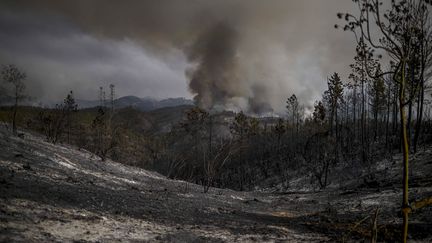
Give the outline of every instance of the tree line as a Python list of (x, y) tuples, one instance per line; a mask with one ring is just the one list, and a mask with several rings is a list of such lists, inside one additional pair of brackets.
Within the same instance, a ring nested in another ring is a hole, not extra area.
[[(430, 80), (432, 73), (432, 27), (429, 14), (430, 2), (422, 0), (402, 0), (387, 2), (376, 0), (353, 0), (353, 4), (359, 9), (356, 13), (338, 13), (337, 17), (343, 22), (335, 28), (351, 33), (354, 37), (356, 46), (349, 77), (344, 81), (336, 71), (327, 79), (327, 88), (307, 116), (295, 93), (287, 94), (286, 115), (279, 117), (253, 117), (241, 112), (237, 113), (208, 111), (195, 107), (185, 112), (183, 119), (172, 126), (169, 132), (146, 135), (136, 134), (115, 122), (114, 95), (114, 86), (110, 87), (110, 104), (107, 104), (104, 89), (100, 89), (100, 105), (96, 115), (92, 118), (91, 127), (74, 138), (75, 144), (82, 140), (83, 146), (104, 159), (117, 157), (115, 148), (137, 136), (132, 144), (123, 147), (139, 155), (139, 165), (156, 170), (170, 177), (182, 179), (201, 184), (206, 193), (211, 186), (226, 187), (241, 190), (249, 190), (261, 185), (290, 187), (290, 178), (303, 174), (309, 176), (311, 185), (319, 189), (324, 189), (330, 184), (367, 173), (380, 159), (389, 158), (396, 151), (403, 153), (402, 178), (403, 191), (401, 209), (403, 216), (402, 241), (407, 241), (409, 214), (415, 210), (432, 203), (431, 198), (409, 202), (409, 157), (420, 150), (422, 145), (430, 144), (432, 140), (432, 126), (430, 114)], [(57, 105), (53, 112), (39, 114), (39, 130), (46, 134), (48, 140), (56, 144), (62, 134), (70, 142), (72, 115), (77, 109), (70, 91), (63, 104)], [(23, 97), (25, 74), (12, 65), (3, 66), (1, 74), (4, 81), (11, 87), (14, 100), (12, 120), (13, 133), (17, 133), (16, 119), (20, 101)], [(369, 173), (365, 183), (378, 180), (373, 173)]]

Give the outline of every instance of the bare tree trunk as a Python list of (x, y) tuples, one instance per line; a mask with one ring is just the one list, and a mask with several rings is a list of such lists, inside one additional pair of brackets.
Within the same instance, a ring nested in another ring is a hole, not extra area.
[(354, 86), (353, 93), (353, 122), (354, 130), (353, 128), (354, 141), (356, 138), (356, 133), (357, 135), (356, 130), (357, 130), (356, 127), (357, 122), (356, 115), (357, 110), (356, 112), (357, 95), (357, 89), (356, 87), (358, 86)]
[(18, 102), (19, 96), (18, 91), (18, 87), (15, 87), (15, 101), (13, 115), (13, 119), (12, 123), (13, 129), (13, 134), (16, 135), (17, 133), (17, 128), (16, 121), (18, 106)]
[(362, 152), (362, 159), (363, 163), (366, 162), (367, 158), (366, 145), (366, 134), (365, 136), (366, 131), (366, 127), (365, 122), (366, 124), (365, 117), (365, 95), (364, 84), (365, 80), (363, 75), (361, 82), (362, 82), (362, 88), (361, 86), (362, 92), (362, 97), (361, 116), (361, 134)]
[(375, 108), (374, 115), (374, 141), (377, 141), (378, 133), (378, 108)]
[[(424, 75), (426, 63), (425, 57), (427, 54), (425, 53), (425, 49), (426, 49), (423, 42), (422, 41), (421, 50), (421, 66), (420, 79), (421, 83), (420, 86), (420, 90), (418, 100), (417, 119), (414, 137), (413, 145), (415, 154), (417, 151), (417, 145), (420, 133), (422, 123), (424, 106), (424, 98), (425, 84)], [(422, 27), (424, 26), (423, 24)]]
[(208, 146), (209, 154), (211, 157), (212, 153), (212, 147), (213, 131), (213, 120), (211, 116), (209, 118), (209, 135)]
[(335, 129), (336, 141), (338, 141), (339, 134), (338, 129), (338, 112), (337, 110), (338, 108), (336, 103), (335, 108)]
[[(394, 97), (394, 107), (393, 122), (393, 135), (394, 135), (398, 134), (400, 138), (402, 136), (399, 135), (401, 135), (399, 131), (398, 130), (398, 121), (397, 123), (400, 114), (398, 111), (399, 107), (398, 106), (397, 96), (400, 94), (396, 94)], [(402, 152), (401, 139), (399, 139), (397, 142), (399, 146), (398, 147), (399, 152)], [(396, 89), (395, 92), (397, 92)]]
[(389, 84), (388, 91), (387, 106), (386, 123), (385, 140), (386, 140), (385, 144), (386, 148), (389, 148), (389, 129), (390, 113), (390, 97), (391, 93), (390, 86)]
[(378, 207), (375, 211), (375, 212), (372, 219), (371, 232), (371, 243), (376, 243), (378, 238), (378, 227), (377, 222), (379, 209)]
[(70, 144), (70, 133), (71, 127), (70, 114), (67, 114), (67, 127), (68, 125), (67, 138), (68, 144)]
[(403, 198), (402, 202), (403, 224), (403, 228), (402, 241), (407, 243), (409, 216), (410, 209), (409, 204), (409, 170), (409, 150), (407, 129), (405, 109), (405, 87), (406, 83), (405, 70), (405, 61), (402, 64), (402, 70), (400, 83), (399, 98), (399, 103), (401, 126), (402, 139), (403, 157)]
[(413, 144), (414, 153), (418, 152), (417, 151), (417, 145), (421, 129), (423, 116), (424, 106), (424, 81), (422, 81), (421, 88), (419, 96), (418, 106), (417, 113), (417, 119), (414, 137)]
[(411, 101), (409, 101), (408, 113), (407, 124), (407, 130), (408, 144), (409, 150), (411, 147), (411, 138), (412, 132), (410, 131), (412, 131), (411, 127), (412, 119), (412, 110), (413, 102)]

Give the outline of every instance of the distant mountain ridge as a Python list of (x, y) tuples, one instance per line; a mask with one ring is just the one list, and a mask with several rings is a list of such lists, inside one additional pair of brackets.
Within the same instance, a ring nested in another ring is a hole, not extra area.
[[(187, 99), (182, 97), (176, 98), (169, 98), (160, 100), (153, 98), (141, 98), (134, 96), (124, 96), (114, 100), (114, 107), (118, 109), (128, 107), (132, 107), (141, 111), (149, 111), (161, 108), (169, 107), (173, 107), (187, 105), (194, 105), (193, 100)], [(78, 104), (78, 108), (81, 109), (96, 107), (100, 105), (100, 101), (92, 100), (86, 100), (76, 99), (76, 103)], [(109, 106), (109, 102), (105, 105)]]

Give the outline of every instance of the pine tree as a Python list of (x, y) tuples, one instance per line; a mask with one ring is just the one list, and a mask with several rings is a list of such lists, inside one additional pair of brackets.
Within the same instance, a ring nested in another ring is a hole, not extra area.
[(313, 116), (313, 120), (318, 123), (320, 123), (320, 124), (324, 122), (326, 117), (326, 110), (324, 105), (322, 101), (317, 101), (319, 102), (315, 102)]
[[(338, 109), (341, 103), (344, 99), (343, 98), (343, 86), (342, 82), (338, 73), (334, 73), (328, 80), (328, 89), (326, 92), (328, 99), (330, 107), (330, 118), (329, 116), (330, 122), (330, 134), (333, 134), (333, 129), (336, 131), (336, 138), (338, 135)], [(333, 128), (333, 124), (334, 124), (333, 122), (337, 123), (335, 124), (335, 128)]]
[(73, 91), (70, 91), (66, 98), (65, 98), (63, 106), (63, 111), (65, 114), (66, 118), (67, 134), (67, 139), (69, 144), (70, 142), (70, 136), (72, 124), (72, 118), (71, 120), (72, 113), (77, 112), (78, 108), (78, 106), (75, 101), (73, 94)]
[(371, 110), (373, 115), (374, 125), (374, 138), (375, 142), (377, 140), (378, 132), (378, 122), (379, 116), (386, 104), (385, 92), (386, 92), (385, 86), (383, 78), (378, 78), (372, 80), (369, 91), (370, 102)]
[(295, 94), (292, 95), (292, 96), (288, 98), (286, 102), (286, 106), (288, 114), (288, 119), (291, 120), (291, 125), (296, 129), (293, 129), (294, 132), (294, 130), (298, 133), (299, 126), (300, 120), (300, 108), (298, 100)]

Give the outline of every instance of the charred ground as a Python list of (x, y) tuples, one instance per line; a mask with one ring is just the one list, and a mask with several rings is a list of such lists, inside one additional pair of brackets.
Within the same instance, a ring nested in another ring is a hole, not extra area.
[[(23, 138), (11, 136), (10, 132), (1, 129), (1, 144), (1, 241), (123, 241), (127, 240), (187, 242), (280, 241), (298, 242), (346, 241), (361, 240), (369, 237), (371, 221), (375, 210), (379, 210), (377, 220), (380, 240), (391, 241), (398, 239), (401, 219), (398, 214), (400, 203), (400, 166), (395, 162), (382, 160), (374, 169), (381, 179), (375, 183), (368, 183), (366, 174), (358, 180), (352, 180), (343, 185), (316, 192), (296, 189), (294, 180), (301, 186), (302, 177), (293, 180), (293, 188), (283, 193), (270, 191), (240, 192), (224, 189), (211, 188), (208, 193), (203, 193), (201, 186), (181, 181), (167, 179), (159, 174), (124, 165), (108, 160), (103, 162), (91, 153), (68, 146), (55, 145), (43, 141), (41, 137), (24, 132)], [(432, 181), (429, 175), (432, 170), (432, 152), (428, 147), (413, 158), (412, 187), (412, 198), (423, 198), (432, 195)], [(425, 208), (413, 214), (410, 230), (410, 239), (426, 242), (432, 239), (430, 231), (432, 214), (431, 208)], [(394, 161), (400, 161), (397, 154)]]

